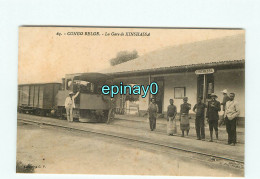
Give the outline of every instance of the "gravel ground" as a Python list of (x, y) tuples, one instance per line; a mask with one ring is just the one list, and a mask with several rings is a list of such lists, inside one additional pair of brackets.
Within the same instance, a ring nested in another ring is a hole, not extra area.
[(128, 175), (159, 175), (190, 176), (241, 176), (241, 173), (233, 172), (212, 167), (211, 165), (200, 164), (198, 161), (189, 160), (183, 158), (176, 153), (176, 157), (169, 156), (165, 153), (151, 152), (151, 151), (138, 148), (133, 145), (128, 145), (114, 139), (109, 139), (96, 136), (92, 134), (82, 133), (52, 127), (31, 125), (18, 123), (17, 136), (17, 161), (20, 161), (26, 165), (31, 164), (36, 167), (35, 169), (35, 173), (52, 173), (75, 174), (105, 174)]

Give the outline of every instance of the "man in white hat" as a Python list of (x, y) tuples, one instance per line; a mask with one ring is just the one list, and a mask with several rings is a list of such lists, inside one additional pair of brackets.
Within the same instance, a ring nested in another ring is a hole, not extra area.
[(223, 89), (225, 90), (221, 91), (223, 94), (223, 99), (221, 105), (223, 105), (223, 111), (225, 111), (226, 102), (230, 100), (230, 98), (229, 98), (227, 89)]
[(76, 94), (75, 96), (73, 92), (70, 92), (68, 97), (67, 97), (65, 101), (65, 105), (67, 117), (68, 122), (73, 122), (73, 108), (75, 108), (74, 98), (75, 99), (79, 94), (79, 90)]
[(224, 116), (226, 121), (226, 130), (228, 134), (228, 144), (229, 144), (233, 146), (237, 143), (236, 138), (236, 122), (238, 117), (240, 113), (239, 107), (237, 102), (234, 100), (235, 96), (235, 93), (230, 93), (230, 100), (228, 101), (226, 105), (225, 112)]
[[(230, 99), (228, 95), (228, 93), (227, 89), (223, 89), (225, 90), (221, 91), (223, 94), (223, 99), (221, 105), (224, 107), (222, 108), (223, 110), (225, 114), (225, 108), (226, 104)], [(224, 115), (223, 115), (220, 120), (219, 125), (220, 127), (223, 123), (225, 126), (225, 122)]]

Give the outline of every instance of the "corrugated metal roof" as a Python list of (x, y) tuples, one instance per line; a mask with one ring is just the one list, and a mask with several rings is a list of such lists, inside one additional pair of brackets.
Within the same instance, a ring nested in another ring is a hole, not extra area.
[(33, 85), (39, 85), (52, 84), (61, 84), (61, 82), (42, 82), (38, 83), (26, 83), (18, 84), (18, 86), (22, 86)]
[(238, 34), (240, 35), (229, 36), (221, 38), (195, 42), (176, 46), (172, 46), (157, 50), (146, 54), (138, 58), (109, 68), (100, 72), (105, 73), (112, 74), (128, 72), (134, 72), (161, 69), (167, 69), (175, 67), (182, 67), (184, 66), (189, 67), (196, 66), (202, 64), (213, 64), (234, 63), (237, 61), (240, 63), (245, 60), (245, 34)]

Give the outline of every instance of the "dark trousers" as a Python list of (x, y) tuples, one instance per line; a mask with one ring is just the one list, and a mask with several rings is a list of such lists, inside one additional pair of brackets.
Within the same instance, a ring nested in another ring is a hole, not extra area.
[(209, 122), (209, 130), (212, 131), (213, 131), (213, 127), (216, 133), (217, 131), (218, 133), (218, 120), (211, 120), (207, 121)]
[(234, 143), (235, 145), (236, 141), (236, 137), (237, 139), (236, 132), (236, 124), (237, 118), (232, 119), (234, 120), (229, 120), (226, 116), (225, 120), (226, 124), (226, 130), (228, 134), (228, 142), (229, 144)]
[(196, 130), (197, 138), (201, 139), (205, 139), (205, 130), (204, 117), (196, 116), (195, 122), (195, 126)]
[(113, 120), (115, 116), (115, 109), (114, 108), (110, 108), (109, 110), (107, 123), (109, 123), (111, 119)]
[(150, 129), (152, 130), (156, 129), (156, 117), (155, 116), (151, 116), (150, 118), (149, 116)]

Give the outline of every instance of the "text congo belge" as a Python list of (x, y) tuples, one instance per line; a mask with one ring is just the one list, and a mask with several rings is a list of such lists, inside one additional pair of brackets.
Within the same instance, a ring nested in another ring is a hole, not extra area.
[(143, 94), (142, 97), (143, 98), (145, 98), (148, 92), (149, 89), (150, 93), (154, 95), (158, 93), (158, 88), (159, 88), (157, 83), (156, 82), (152, 82), (151, 84), (146, 86), (146, 87), (143, 85), (133, 85), (135, 86), (127, 85), (123, 85), (123, 84), (121, 81), (119, 86), (115, 85), (107, 86), (109, 85), (103, 85), (102, 88), (102, 93), (106, 95), (110, 94), (110, 95), (113, 99), (114, 95), (120, 94), (121, 95), (126, 95), (128, 90), (128, 94), (139, 95)]

